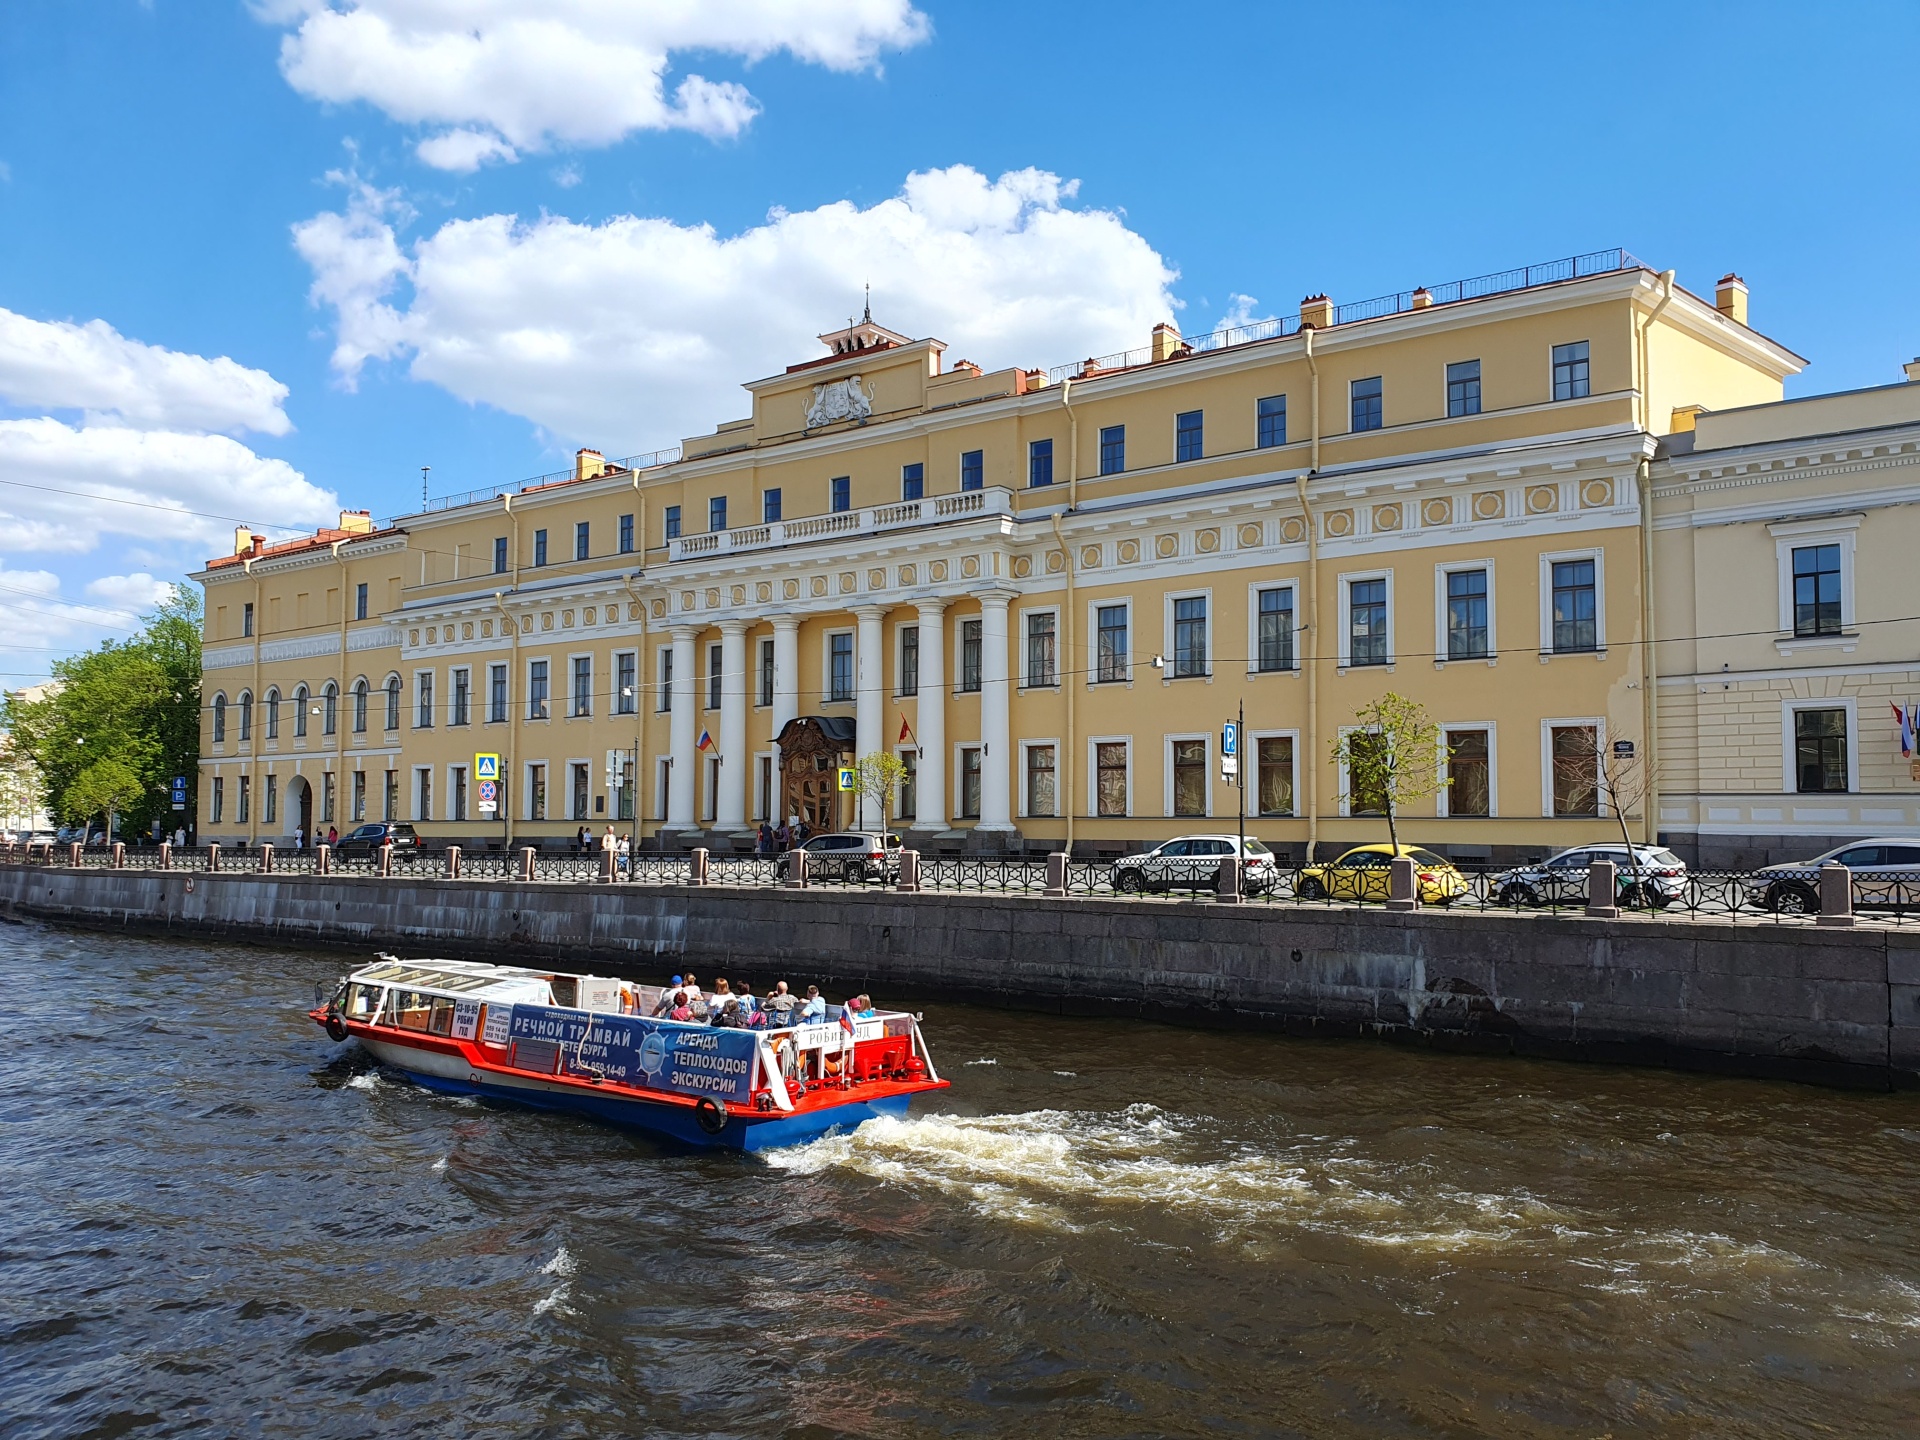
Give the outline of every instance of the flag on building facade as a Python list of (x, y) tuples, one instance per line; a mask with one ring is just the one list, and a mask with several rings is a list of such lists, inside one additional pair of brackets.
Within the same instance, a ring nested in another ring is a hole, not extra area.
[(716, 749), (709, 731), (703, 729), (701, 733), (696, 747), (697, 751), (704, 751)]
[(896, 743), (904, 744), (909, 742), (918, 743), (906, 718), (903, 714), (899, 735)]
[(1898, 741), (1903, 757), (1911, 758), (1915, 749), (1916, 742), (1914, 708), (1911, 704), (1904, 709), (1896, 703), (1891, 705), (1896, 724)]

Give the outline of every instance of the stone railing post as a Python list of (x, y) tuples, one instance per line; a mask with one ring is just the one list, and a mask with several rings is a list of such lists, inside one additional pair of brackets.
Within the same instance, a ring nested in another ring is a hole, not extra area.
[(111, 867), (115, 869), (125, 869), (126, 857), (126, 847), (124, 843), (117, 841), (113, 843), (111, 858)]
[(326, 844), (319, 844), (314, 847), (314, 874), (323, 876), (331, 873), (331, 861), (332, 847)]
[(807, 888), (807, 856), (804, 849), (796, 848), (787, 853), (787, 877), (783, 888), (796, 889)]
[(535, 860), (536, 852), (534, 848), (529, 846), (521, 848), (520, 857), (520, 880), (529, 882), (533, 880), (535, 875)]
[(457, 846), (449, 846), (445, 853), (445, 874), (447, 879), (458, 879), (460, 875), (461, 847)]
[(274, 868), (274, 846), (270, 844), (262, 844), (259, 849), (259, 862), (258, 867), (259, 873), (266, 874), (272, 873)]
[(1612, 860), (1601, 859), (1591, 862), (1588, 872), (1588, 893), (1586, 913), (1590, 918), (1614, 919), (1619, 917), (1617, 867)]
[(696, 847), (691, 851), (689, 873), (689, 884), (696, 886), (705, 886), (709, 884), (709, 869), (710, 853), (708, 849), (703, 847)]
[(68, 865), (77, 868), (83, 865), (83, 844), (79, 842), (69, 842)]
[(1049, 898), (1065, 898), (1066, 892), (1067, 855), (1063, 852), (1050, 852), (1046, 857), (1046, 884), (1044, 895)]
[(599, 852), (598, 880), (602, 883), (613, 883), (616, 878), (616, 854), (613, 849), (602, 847)]
[(380, 848), (379, 865), (379, 873), (382, 878), (390, 877), (392, 873), (392, 844), (384, 842)]
[(218, 872), (221, 846), (216, 843), (207, 846), (207, 869), (208, 873)]
[(158, 868), (162, 870), (170, 870), (172, 866), (172, 857), (173, 847), (170, 842), (164, 842), (159, 846), (158, 863)]
[(1243, 902), (1242, 884), (1243, 876), (1242, 864), (1238, 858), (1228, 858), (1221, 861), (1216, 878), (1216, 902), (1224, 904), (1238, 904)]
[(896, 889), (899, 893), (916, 893), (920, 891), (920, 853), (913, 849), (902, 849), (900, 856), (900, 866)]
[(1846, 928), (1855, 926), (1851, 869), (1834, 861), (1820, 866), (1819, 879), (1820, 911), (1817, 922), (1819, 926)]
[(1389, 894), (1386, 906), (1388, 911), (1409, 912), (1418, 908), (1417, 867), (1411, 856), (1395, 856), (1390, 862), (1389, 873)]

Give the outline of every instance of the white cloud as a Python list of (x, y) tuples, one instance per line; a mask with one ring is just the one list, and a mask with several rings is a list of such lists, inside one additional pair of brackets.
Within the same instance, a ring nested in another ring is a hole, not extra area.
[(8, 551), (85, 553), (111, 534), (179, 544), (199, 558), (225, 552), (234, 522), (209, 516), (233, 516), (283, 527), (321, 524), (334, 518), (338, 499), (310, 483), (284, 461), (260, 456), (232, 438), (98, 425), (75, 427), (50, 417), (0, 421), (0, 476), (12, 483), (0, 484), (0, 531)]
[(916, 46), (931, 34), (928, 20), (904, 0), (508, 0), (255, 0), (256, 14), (292, 31), (282, 39), (280, 64), (288, 83), (309, 98), (338, 103), (366, 101), (401, 123), (448, 129), (419, 147), (424, 162), (456, 171), (558, 144), (601, 146), (640, 130), (686, 129), (716, 138), (737, 134), (759, 111), (758, 101), (738, 84), (687, 74), (667, 97), (666, 75), (678, 53), (714, 51), (751, 62), (779, 52), (838, 71), (874, 67), (882, 51)]
[(226, 357), (210, 359), (128, 339), (101, 319), (79, 324), (62, 321), (38, 321), (0, 307), (0, 396), (17, 406), (90, 412), (131, 426), (233, 432), (252, 430), (280, 436), (292, 428), (283, 406), (289, 388), (264, 371), (245, 367)]
[(171, 593), (172, 585), (144, 571), (130, 574), (102, 576), (90, 581), (85, 588), (88, 595), (124, 612), (137, 614), (149, 610)]
[(1050, 363), (1137, 346), (1176, 307), (1168, 288), (1177, 275), (1157, 252), (1112, 212), (1067, 208), (1075, 186), (1040, 170), (1013, 171), (993, 181), (968, 166), (909, 175), (901, 194), (864, 209), (843, 201), (796, 214), (775, 210), (765, 223), (731, 237), (658, 219), (620, 217), (592, 226), (553, 216), (526, 223), (506, 214), (452, 222), (405, 250), (395, 236), (391, 196), (359, 186), (342, 213), (326, 213), (295, 227), (295, 243), (314, 270), (313, 298), (338, 312), (334, 366), (350, 382), (369, 359), (407, 360), (412, 374), (466, 399), (520, 414), (567, 438), (629, 451), (663, 445), (740, 412), (739, 383), (822, 353), (815, 337), (858, 312), (862, 283), (872, 281), (877, 321), (907, 333), (945, 338), (958, 354), (992, 365)]

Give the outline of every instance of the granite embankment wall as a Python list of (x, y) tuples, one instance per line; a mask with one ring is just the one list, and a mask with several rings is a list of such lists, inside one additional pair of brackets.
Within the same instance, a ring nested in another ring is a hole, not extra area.
[(96, 926), (270, 942), (564, 965), (657, 980), (671, 966), (819, 984), (831, 994), (865, 989), (1064, 1013), (1133, 1014), (1185, 1023), (1273, 1027), (1304, 1036), (1372, 1036), (1470, 1050), (1670, 1065), (1879, 1087), (1920, 1084), (1920, 928), (1817, 929), (1809, 922), (1737, 925), (1633, 916), (1612, 921), (1560, 916), (1414, 913), (1284, 906), (818, 889), (784, 890), (89, 870), (0, 865), (0, 911)]

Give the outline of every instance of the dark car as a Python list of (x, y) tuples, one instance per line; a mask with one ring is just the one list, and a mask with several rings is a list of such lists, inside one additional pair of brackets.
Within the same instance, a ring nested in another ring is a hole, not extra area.
[(390, 843), (393, 847), (393, 859), (396, 864), (409, 863), (423, 852), (424, 843), (412, 824), (393, 822), (374, 822), (359, 826), (340, 838), (335, 857), (343, 861), (355, 859), (376, 859), (382, 847)]

